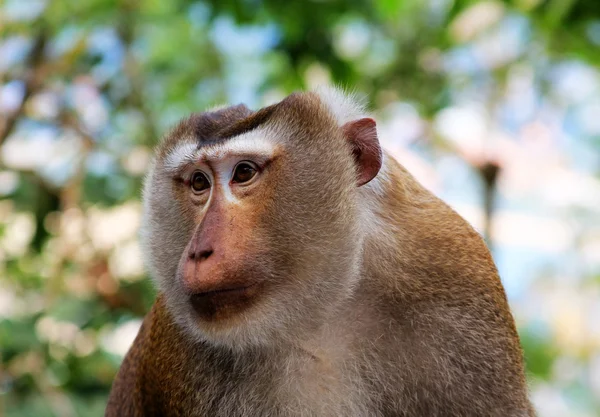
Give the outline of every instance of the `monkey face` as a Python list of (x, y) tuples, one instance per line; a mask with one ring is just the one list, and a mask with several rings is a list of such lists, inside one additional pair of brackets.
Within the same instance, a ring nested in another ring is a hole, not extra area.
[(342, 300), (350, 296), (359, 274), (361, 239), (358, 224), (359, 209), (357, 188), (375, 176), (381, 164), (380, 152), (371, 118), (341, 126), (318, 94), (291, 95), (280, 103), (253, 113), (241, 106), (193, 116), (176, 127), (158, 149), (156, 160), (145, 184), (143, 242), (148, 264), (175, 320), (193, 335), (203, 340), (235, 347), (240, 347), (294, 338), (320, 325)]
[(264, 237), (262, 221), (265, 207), (271, 199), (268, 186), (271, 166), (276, 157), (275, 148), (252, 149), (253, 143), (239, 141), (236, 146), (244, 151), (238, 154), (231, 145), (224, 148), (223, 152), (216, 155), (206, 150), (201, 158), (194, 161), (179, 174), (179, 201), (190, 213), (189, 223), (194, 225), (191, 235), (180, 257), (176, 276), (176, 280), (188, 297), (189, 303), (201, 323), (222, 323), (236, 318), (250, 307), (263, 292), (267, 280), (273, 273)]

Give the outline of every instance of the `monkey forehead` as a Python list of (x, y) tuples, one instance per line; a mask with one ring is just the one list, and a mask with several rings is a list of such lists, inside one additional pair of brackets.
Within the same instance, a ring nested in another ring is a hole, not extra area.
[(174, 147), (166, 156), (164, 160), (164, 165), (167, 170), (172, 171), (176, 171), (184, 165), (196, 163), (202, 160), (214, 161), (232, 156), (256, 156), (264, 158), (272, 157), (275, 153), (277, 145), (272, 140), (268, 139), (269, 133), (264, 129), (259, 128), (227, 139), (228, 140), (210, 141), (198, 144), (195, 138), (187, 138)]
[(159, 159), (164, 157), (183, 142), (191, 142), (196, 143), (208, 141), (213, 141), (222, 136), (218, 133), (227, 127), (235, 124), (241, 120), (245, 119), (254, 113), (244, 105), (237, 105), (228, 107), (216, 109), (200, 113), (195, 113), (179, 121), (164, 138), (156, 149), (156, 153)]
[[(159, 159), (165, 160), (168, 167), (175, 167), (199, 157), (210, 159), (220, 158), (233, 153), (247, 153), (272, 154), (274, 145), (265, 138), (273, 139), (278, 136), (276, 131), (299, 131), (310, 134), (318, 134), (327, 124), (327, 113), (338, 126), (364, 116), (364, 108), (356, 96), (332, 87), (320, 87), (313, 92), (292, 94), (280, 102), (253, 112), (243, 105), (232, 106), (193, 115), (181, 121), (171, 132), (159, 148), (158, 153)], [(271, 132), (265, 132), (265, 127)]]

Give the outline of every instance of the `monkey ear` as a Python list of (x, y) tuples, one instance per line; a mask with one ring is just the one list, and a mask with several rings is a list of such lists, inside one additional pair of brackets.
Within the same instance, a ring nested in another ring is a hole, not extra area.
[(382, 151), (378, 140), (375, 120), (371, 118), (364, 118), (346, 123), (342, 127), (344, 135), (351, 145), (358, 171), (357, 185), (360, 186), (366, 184), (376, 176), (382, 165)]

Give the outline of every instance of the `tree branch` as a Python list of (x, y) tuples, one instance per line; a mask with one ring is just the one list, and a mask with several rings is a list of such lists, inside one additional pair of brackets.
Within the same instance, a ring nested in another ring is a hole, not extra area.
[(22, 115), (24, 111), (26, 103), (33, 93), (39, 88), (40, 82), (40, 72), (44, 59), (44, 51), (47, 41), (47, 35), (46, 30), (42, 29), (35, 38), (33, 46), (25, 62), (27, 68), (26, 73), (22, 80), (25, 88), (22, 100), (17, 109), (0, 121), (0, 147), (14, 130), (17, 122)]

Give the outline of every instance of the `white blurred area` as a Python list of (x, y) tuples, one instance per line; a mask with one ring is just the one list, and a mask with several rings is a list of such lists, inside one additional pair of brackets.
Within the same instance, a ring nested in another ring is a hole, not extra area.
[[(423, 71), (439, 72), (450, 80), (451, 90), (449, 104), (430, 117), (422, 115), (419, 104), (408, 101), (400, 91), (386, 90), (372, 98), (381, 144), (426, 186), (483, 233), (485, 222), (482, 181), (476, 168), (490, 161), (500, 167), (489, 240), (518, 325), (558, 348), (548, 381), (530, 380), (532, 398), (541, 417), (592, 417), (594, 412), (577, 406), (571, 387), (587, 386), (600, 399), (600, 286), (591, 279), (600, 275), (600, 155), (597, 138), (600, 134), (600, 70), (578, 61), (553, 62), (539, 50), (530, 55), (524, 20), (510, 14), (500, 2), (482, 0), (455, 18), (449, 32), (461, 45), (447, 51), (432, 49), (417, 58)], [(61, 272), (61, 261), (83, 266), (66, 275), (66, 287), (83, 298), (95, 292), (108, 296), (116, 293), (120, 284), (145, 278), (138, 236), (141, 208), (139, 201), (129, 201), (107, 208), (94, 204), (68, 209), (49, 217), (45, 226), (52, 234), (39, 269), (42, 277), (50, 281)], [(116, 141), (91, 152), (82, 146), (82, 132), (25, 126), (14, 133), (0, 149), (0, 198), (13, 192), (19, 185), (18, 171), (38, 173), (53, 188), (67, 185), (82, 164), (89, 173), (106, 174), (119, 164), (129, 176), (142, 176), (150, 162), (151, 150), (139, 144), (125, 147)], [(214, 30), (230, 63), (230, 102), (273, 103), (288, 93), (274, 88), (257, 97), (256, 91), (265, 77), (259, 54), (266, 49), (265, 35), (241, 33), (224, 20)], [(68, 347), (84, 357), (99, 348), (123, 356), (141, 325), (139, 318), (104, 328), (97, 336), (74, 325), (43, 315), (36, 324), (37, 334), (57, 347), (51, 354), (62, 355)], [(361, 61), (361, 70), (368, 76), (389, 64), (393, 53), (382, 34), (357, 19), (334, 29), (336, 52), (345, 59)], [(24, 254), (35, 233), (34, 214), (16, 209), (10, 200), (0, 200), (0, 276), (5, 273), (3, 260)], [(69, 96), (88, 133), (101, 130), (110, 120), (110, 111), (92, 78), (81, 77), (70, 86)], [(0, 286), (0, 319), (44, 310), (43, 300), (17, 296), (11, 288)], [(0, 85), (0, 112), (8, 112), (19, 106), (24, 91), (17, 81)], [(31, 110), (41, 118), (53, 118), (58, 93), (46, 90), (31, 99)], [(304, 81), (309, 88), (332, 81), (328, 69), (314, 62), (306, 67)], [(508, 65), (505, 84), (490, 82), (490, 71)], [(122, 121), (121, 139), (137, 125), (134, 121)], [(16, 38), (0, 52), (0, 57), (20, 48)], [(256, 66), (253, 77), (244, 77), (248, 58)], [(255, 57), (238, 52), (240, 38)], [(106, 263), (96, 261), (97, 253), (106, 257)]]

